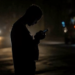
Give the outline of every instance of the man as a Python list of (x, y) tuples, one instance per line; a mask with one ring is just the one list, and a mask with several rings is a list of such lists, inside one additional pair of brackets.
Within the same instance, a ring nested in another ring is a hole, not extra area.
[(42, 11), (41, 10), (38, 6), (34, 5), (31, 5), (27, 10), (24, 16), (23, 16), (16, 22), (14, 24), (11, 31), (11, 38), (12, 50), (12, 54), (14, 66), (14, 71), (16, 75), (19, 75), (17, 74), (22, 75), (35, 75), (35, 68), (36, 70), (35, 64), (35, 60), (38, 60), (39, 52), (38, 47), (39, 42), (40, 44), (40, 40), (45, 38), (45, 33), (42, 31), (38, 31), (40, 32), (36, 33), (35, 37), (34, 35), (35, 39), (33, 41), (33, 39), (30, 35), (30, 33), (26, 27), (26, 25), (30, 26), (36, 24), (39, 19), (40, 19), (42, 15)]

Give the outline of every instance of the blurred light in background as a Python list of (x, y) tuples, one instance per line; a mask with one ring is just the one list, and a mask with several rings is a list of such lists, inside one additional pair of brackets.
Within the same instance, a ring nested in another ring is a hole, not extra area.
[(75, 30), (75, 26), (74, 24), (74, 28)]
[(1, 29), (0, 31), (0, 35), (2, 33)]
[(68, 31), (66, 27), (64, 29), (64, 33), (66, 33)]
[(74, 21), (71, 17), (71, 23), (74, 23)]
[(5, 29), (6, 29), (6, 26), (2, 27)]
[(63, 21), (61, 22), (63, 27), (65, 27), (65, 22)]
[(75, 24), (75, 17), (74, 17), (72, 18), (71, 19), (71, 24)]
[(0, 36), (0, 41), (4, 40), (2, 39), (4, 38)]

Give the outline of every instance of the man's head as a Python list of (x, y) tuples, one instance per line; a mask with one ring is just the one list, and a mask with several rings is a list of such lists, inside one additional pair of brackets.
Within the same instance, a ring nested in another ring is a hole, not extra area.
[(27, 10), (25, 14), (26, 18), (27, 24), (30, 26), (37, 23), (37, 21), (41, 18), (42, 14), (42, 13), (41, 9), (37, 6), (35, 5), (31, 5)]

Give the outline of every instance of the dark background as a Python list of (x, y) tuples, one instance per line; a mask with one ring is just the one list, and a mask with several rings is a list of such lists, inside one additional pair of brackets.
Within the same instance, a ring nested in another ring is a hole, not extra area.
[[(41, 29), (43, 30), (44, 29), (49, 28), (49, 32), (46, 34), (50, 36), (63, 37), (63, 33), (61, 23), (62, 21), (66, 21), (68, 17), (68, 14), (73, 10), (74, 10), (75, 5), (74, 4), (74, 0), (17, 0), (19, 1), (15, 0), (0, 0), (0, 28), (4, 26), (8, 27), (7, 28), (7, 29), (5, 33), (7, 32), (8, 35), (8, 30), (10, 30), (14, 22), (20, 18), (20, 17), (24, 15), (27, 8), (32, 4), (36, 4), (40, 6), (43, 12), (43, 16), (40, 20), (37, 25), (32, 27), (30, 30), (33, 34), (37, 31)], [(32, 31), (33, 29), (34, 27), (34, 31)]]
[(45, 40), (42, 40), (39, 45), (39, 59), (36, 63), (36, 74), (34, 75), (41, 75), (39, 74), (46, 75), (74, 75), (75, 73), (75, 45), (65, 45), (64, 42), (64, 34), (63, 29), (61, 23), (63, 21), (68, 22), (68, 18), (70, 13), (73, 11), (75, 11), (75, 1), (73, 0), (0, 0), (0, 75), (13, 75), (14, 71), (13, 61), (12, 57), (12, 53), (10, 37), (10, 32), (13, 25), (19, 18), (25, 14), (27, 8), (32, 4), (37, 4), (42, 9), (43, 13), (43, 15), (36, 25), (32, 26), (31, 27), (27, 26), (28, 30), (30, 31), (33, 36), (37, 31), (47, 29), (48, 27), (49, 31), (46, 33), (46, 37)]

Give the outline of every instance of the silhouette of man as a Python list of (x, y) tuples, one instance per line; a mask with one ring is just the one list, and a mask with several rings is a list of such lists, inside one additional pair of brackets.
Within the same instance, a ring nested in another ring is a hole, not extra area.
[(39, 54), (38, 45), (40, 42), (40, 40), (45, 38), (45, 33), (42, 31), (37, 32), (35, 36), (34, 35), (35, 39), (33, 39), (31, 35), (30, 34), (30, 33), (26, 27), (26, 24), (29, 26), (36, 24), (39, 19), (40, 19), (42, 15), (42, 11), (41, 10), (38, 6), (34, 5), (31, 5), (27, 10), (25, 14), (24, 13), (24, 17), (23, 15), (19, 20), (15, 22), (12, 28), (11, 33), (11, 38), (12, 50), (12, 54), (14, 66), (14, 69), (15, 75), (35, 75), (36, 66), (35, 65), (35, 60), (38, 60)]

